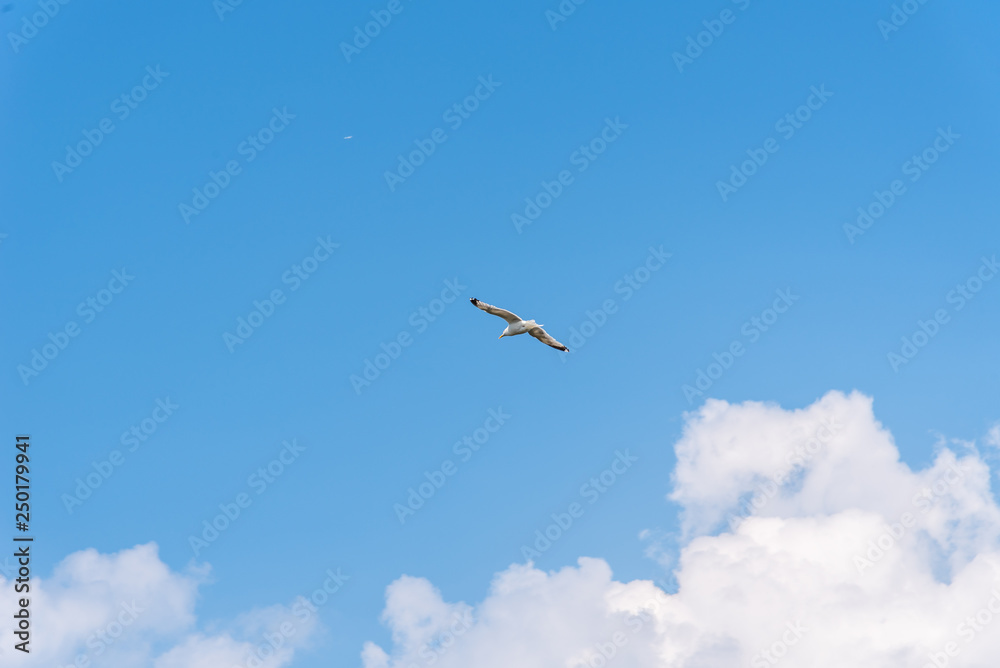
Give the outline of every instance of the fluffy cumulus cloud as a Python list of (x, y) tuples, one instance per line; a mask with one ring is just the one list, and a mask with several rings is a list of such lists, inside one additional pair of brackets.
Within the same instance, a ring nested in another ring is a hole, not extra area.
[[(156, 544), (148, 544), (106, 555), (91, 549), (71, 554), (57, 566), (50, 578), (33, 579), (29, 610), (33, 612), (30, 654), (15, 653), (7, 642), (0, 654), (0, 666), (78, 668), (113, 666), (117, 668), (236, 668), (278, 668), (291, 664), (293, 653), (315, 633), (318, 621), (310, 604), (302, 598), (290, 605), (251, 610), (229, 623), (214, 623), (211, 632), (199, 631), (194, 610), (200, 585), (207, 580), (207, 569), (176, 573), (159, 559)], [(6, 577), (0, 577), (0, 589), (10, 593), (16, 566), (7, 561), (1, 567)], [(6, 619), (1, 627), (4, 638), (13, 638), (13, 626)]]
[(542, 572), (530, 564), (513, 566), (496, 576), (486, 599), (473, 606), (449, 602), (425, 579), (404, 577), (388, 586), (383, 620), (393, 633), (390, 651), (368, 642), (361, 653), (365, 668), (538, 667), (706, 668), (721, 666), (842, 666), (995, 668), (1000, 651), (1000, 511), (990, 491), (990, 469), (973, 443), (963, 443), (955, 451), (942, 447), (928, 468), (914, 471), (901, 461), (891, 435), (875, 418), (869, 397), (831, 392), (804, 410), (785, 410), (772, 404), (711, 401), (689, 416), (676, 448), (677, 462), (669, 497), (679, 505), (684, 538), (674, 574), (678, 589), (668, 595), (648, 581), (617, 582), (604, 560), (585, 558), (556, 572)]

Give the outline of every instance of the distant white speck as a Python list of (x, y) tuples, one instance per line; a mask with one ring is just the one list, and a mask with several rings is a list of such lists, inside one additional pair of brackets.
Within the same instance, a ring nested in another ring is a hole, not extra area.
[(345, 136), (344, 139), (350, 139), (354, 136)]

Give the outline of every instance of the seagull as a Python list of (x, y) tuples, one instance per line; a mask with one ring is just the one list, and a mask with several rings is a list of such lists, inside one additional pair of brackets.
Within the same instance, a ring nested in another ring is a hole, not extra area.
[(524, 320), (511, 312), (491, 305), (474, 298), (469, 301), (479, 309), (502, 318), (509, 323), (499, 338), (518, 335), (527, 332), (533, 337), (551, 347), (568, 352), (568, 348), (556, 340), (543, 330), (543, 326), (538, 324), (533, 320)]

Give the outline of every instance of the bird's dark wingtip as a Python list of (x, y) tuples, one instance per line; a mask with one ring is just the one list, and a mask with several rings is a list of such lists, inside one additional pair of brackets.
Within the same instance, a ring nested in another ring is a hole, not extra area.
[(475, 298), (470, 298), (470, 302), (475, 305), (477, 304), (479, 300)]

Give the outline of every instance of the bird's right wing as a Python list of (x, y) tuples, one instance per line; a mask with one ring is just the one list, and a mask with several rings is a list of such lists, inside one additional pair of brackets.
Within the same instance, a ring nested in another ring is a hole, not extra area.
[(528, 333), (535, 338), (549, 346), (559, 350), (568, 352), (568, 348), (559, 342), (546, 332), (540, 327), (533, 327)]
[(491, 305), (474, 298), (469, 301), (476, 307), (488, 313), (502, 318), (509, 323), (515, 323), (521, 321), (521, 318), (515, 314), (511, 312)]

